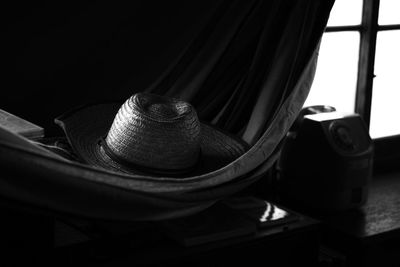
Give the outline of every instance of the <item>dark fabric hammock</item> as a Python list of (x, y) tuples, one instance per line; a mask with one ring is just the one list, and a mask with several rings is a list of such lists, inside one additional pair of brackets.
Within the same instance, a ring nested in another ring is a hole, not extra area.
[(254, 144), (265, 131), (274, 116), (283, 102), (295, 88), (301, 77), (306, 71), (307, 64), (312, 60), (312, 55), (316, 49), (330, 9), (331, 1), (279, 1), (226, 1), (221, 4), (203, 30), (179, 59), (148, 91), (181, 98), (190, 102), (196, 107), (201, 119), (211, 122), (231, 132), (239, 133), (249, 144)]
[[(196, 37), (170, 66), (146, 91), (183, 99), (194, 105), (200, 118), (239, 136), (252, 146), (250, 150), (230, 164), (214, 172), (178, 182), (149, 181), (144, 178), (130, 179), (66, 160), (2, 129), (0, 133), (0, 165), (13, 175), (3, 175), (0, 181), (0, 194), (4, 197), (38, 205), (55, 210), (97, 218), (128, 220), (155, 220), (187, 215), (210, 206), (216, 201), (241, 190), (263, 176), (279, 156), (280, 144), (302, 107), (311, 86), (316, 66), (319, 42), (326, 24), (333, 1), (305, 0), (282, 0), (270, 1), (251, 0), (247, 1), (221, 1)], [(127, 98), (134, 92), (128, 92)]]

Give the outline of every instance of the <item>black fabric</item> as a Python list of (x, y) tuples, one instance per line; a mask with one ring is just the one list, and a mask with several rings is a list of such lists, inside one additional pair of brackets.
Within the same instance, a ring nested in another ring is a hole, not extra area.
[[(184, 216), (198, 212), (208, 207), (224, 197), (235, 193), (246, 187), (264, 175), (265, 170), (269, 168), (271, 164), (260, 166), (245, 176), (237, 178), (235, 182), (213, 187), (206, 190), (197, 190), (189, 192), (173, 192), (153, 193), (143, 192), (138, 189), (131, 188), (99, 182), (102, 174), (100, 170), (93, 170), (82, 164), (71, 163), (52, 157), (48, 157), (45, 151), (40, 153), (0, 142), (0, 156), (3, 175), (0, 181), (0, 193), (1, 197), (24, 203), (32, 204), (45, 209), (93, 219), (135, 221), (150, 221), (174, 218)], [(92, 180), (82, 178), (87, 172), (92, 172)], [(8, 156), (4, 157), (5, 152)], [(15, 161), (16, 156), (19, 160)]]
[[(192, 103), (197, 109), (201, 119), (211, 121), (220, 127), (232, 132), (239, 133), (250, 143), (254, 144), (259, 138), (274, 115), (274, 113), (293, 89), (310, 58), (317, 46), (326, 22), (332, 2), (310, 1), (306, 0), (298, 1), (255, 1), (224, 1), (206, 26), (181, 57), (148, 91), (181, 98)], [(256, 110), (260, 104), (264, 106), (262, 111)], [(262, 116), (257, 121), (251, 118), (257, 116)]]
[(45, 127), (49, 136), (57, 132), (51, 125), (55, 117), (75, 106), (98, 100), (124, 100), (137, 91), (146, 91), (181, 98), (193, 104), (202, 119), (238, 136), (251, 145), (250, 149), (238, 159), (215, 171), (165, 186), (168, 181), (153, 181), (143, 177), (127, 177), (108, 171), (97, 169), (56, 155), (20, 137), (0, 129), (0, 166), (8, 172), (0, 178), (0, 194), (5, 197), (71, 213), (100, 218), (131, 220), (155, 220), (187, 215), (205, 208), (223, 198), (241, 190), (260, 178), (271, 166), (279, 155), (279, 145), (300, 111), (311, 86), (316, 66), (319, 41), (325, 27), (333, 1), (308, 0), (240, 1), (135, 1), (132, 7), (99, 2), (77, 6), (65, 6), (53, 3), (15, 7), (6, 30), (7, 61), (9, 65), (6, 82), (12, 82), (8, 90), (2, 90), (1, 107)]
[(2, 28), (2, 63), (5, 68), (2, 74), (0, 96), (0, 104), (1, 108), (44, 127), (48, 136), (61, 135), (62, 131), (54, 123), (54, 118), (73, 107), (86, 104), (90, 102), (123, 101), (133, 93), (145, 90), (184, 49), (196, 35), (221, 1), (217, 0), (188, 1), (182, 0), (161, 1), (157, 0), (112, 1), (45, 1), (21, 3), (10, 1), (2, 6), (3, 23)]

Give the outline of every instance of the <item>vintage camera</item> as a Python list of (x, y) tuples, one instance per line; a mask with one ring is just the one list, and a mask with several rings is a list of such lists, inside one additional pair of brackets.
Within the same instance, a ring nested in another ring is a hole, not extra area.
[(280, 195), (284, 201), (304, 209), (321, 212), (341, 211), (360, 207), (368, 200), (368, 188), (372, 174), (373, 156), (373, 145), (364, 121), (358, 114), (346, 114), (338, 112), (332, 107), (326, 106), (311, 106), (303, 109), (294, 125), (287, 135), (278, 164)]

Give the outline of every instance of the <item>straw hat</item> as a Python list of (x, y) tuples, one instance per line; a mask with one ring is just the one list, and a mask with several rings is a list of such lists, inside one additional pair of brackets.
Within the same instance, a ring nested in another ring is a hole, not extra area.
[(213, 126), (200, 122), (194, 108), (188, 103), (181, 100), (147, 93), (139, 93), (132, 96), (121, 106), (117, 104), (96, 104), (74, 110), (56, 119), (56, 123), (62, 127), (74, 151), (85, 163), (110, 170), (132, 174), (138, 174), (159, 177), (176, 177), (181, 178), (204, 174), (218, 169), (228, 164), (247, 151), (248, 145), (242, 140), (220, 130)]

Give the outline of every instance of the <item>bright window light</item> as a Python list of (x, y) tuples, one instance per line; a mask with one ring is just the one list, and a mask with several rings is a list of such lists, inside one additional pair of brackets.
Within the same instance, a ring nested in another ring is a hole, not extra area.
[[(361, 23), (362, 5), (362, 0), (336, 0), (332, 9), (328, 22), (327, 26), (333, 26), (354, 25), (358, 25)], [(392, 0), (395, 1), (400, 1), (398, 0)]]
[(378, 33), (375, 62), (375, 75), (371, 111), (370, 135), (374, 138), (400, 134), (400, 30), (394, 30), (390, 31), (383, 31)]
[(328, 32), (323, 35), (319, 55), (318, 63), (315, 78), (310, 92), (304, 106), (319, 105), (328, 105), (334, 107), (337, 111), (353, 113), (355, 109), (355, 102), (357, 75), (359, 43), (359, 32)]
[(398, 0), (380, 0), (379, 17), (378, 22), (380, 25), (391, 24), (400, 24), (400, 1)]

